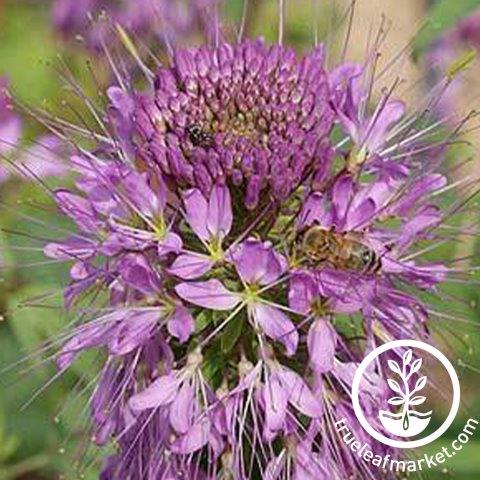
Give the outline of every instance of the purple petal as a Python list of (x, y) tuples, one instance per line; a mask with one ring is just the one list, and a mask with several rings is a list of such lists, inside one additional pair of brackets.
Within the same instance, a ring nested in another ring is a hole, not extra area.
[(215, 428), (211, 428), (210, 433), (208, 439), (208, 443), (211, 448), (213, 452), (213, 459), (216, 460), (224, 453), (226, 443), (222, 435)]
[(76, 260), (87, 259), (95, 254), (95, 245), (91, 240), (75, 237), (71, 237), (61, 243), (50, 243), (45, 246), (44, 253), (47, 257), (52, 258), (66, 260)]
[(157, 216), (162, 215), (165, 205), (165, 194), (161, 191), (157, 194), (153, 191), (148, 182), (146, 174), (140, 174), (136, 172), (130, 172), (122, 181), (122, 186), (125, 195), (128, 200), (127, 204), (133, 211), (135, 213), (141, 212), (143, 215), (147, 215), (154, 218)]
[(122, 322), (112, 334), (112, 338), (108, 345), (110, 352), (115, 355), (125, 355), (146, 342), (152, 335), (154, 329), (160, 317), (160, 310), (147, 310), (149, 311), (129, 312)]
[(146, 258), (141, 254), (136, 254), (132, 253), (124, 256), (118, 263), (117, 268), (124, 282), (133, 288), (140, 291), (145, 294), (152, 294), (158, 292), (160, 285), (160, 281), (158, 273), (152, 268)]
[(310, 362), (314, 371), (321, 374), (329, 372), (333, 368), (337, 339), (336, 334), (332, 326), (326, 321), (322, 319), (317, 319), (311, 326), (309, 331), (307, 343), (308, 347)]
[(194, 279), (200, 277), (211, 269), (215, 262), (210, 257), (192, 252), (183, 254), (177, 257), (169, 269), (169, 272), (174, 275), (183, 279)]
[(309, 273), (305, 273), (295, 273), (291, 278), (289, 284), (289, 304), (290, 308), (300, 313), (307, 314), (311, 311), (312, 303), (319, 295), (318, 288), (316, 284), (314, 276), (308, 272)]
[(330, 308), (334, 311), (340, 313), (353, 313), (361, 309), (365, 304), (365, 302), (369, 302), (374, 288), (375, 282), (373, 282), (373, 287), (365, 281), (361, 284), (361, 290), (359, 290), (359, 286), (354, 284), (350, 273), (331, 269), (324, 269), (316, 275), (320, 295), (324, 297), (330, 298)]
[(134, 107), (134, 103), (132, 97), (126, 92), (118, 86), (112, 86), (107, 89), (107, 95), (113, 106), (123, 115), (127, 116), (133, 113)]
[(297, 456), (297, 460), (295, 468), (295, 478), (305, 480), (331, 480), (331, 475), (328, 469), (323, 464), (322, 458), (317, 454), (311, 451), (311, 448), (307, 448), (304, 444), (300, 443), (296, 450)]
[(199, 238), (205, 241), (208, 241), (210, 236), (207, 228), (208, 210), (208, 206), (207, 201), (199, 189), (192, 189), (185, 193), (183, 198), (186, 212), (186, 218), (188, 223)]
[(158, 245), (158, 255), (161, 257), (170, 253), (178, 253), (182, 248), (182, 241), (180, 237), (176, 234), (172, 232), (168, 232), (163, 239)]
[(384, 145), (391, 127), (403, 117), (405, 113), (405, 104), (400, 101), (390, 101), (383, 105), (380, 104), (377, 111), (372, 118), (372, 120), (368, 128), (369, 132), (365, 143), (371, 153), (379, 151)]
[(253, 383), (255, 382), (259, 375), (261, 371), (262, 367), (262, 362), (258, 362), (251, 372), (241, 378), (238, 384), (230, 393), (235, 394), (242, 392), (252, 387)]
[(269, 242), (261, 242), (255, 239), (248, 239), (242, 243), (231, 253), (231, 257), (239, 274), (246, 283), (259, 283), (263, 285), (267, 285), (273, 282), (283, 274), (287, 267), (287, 263), (284, 257), (277, 253)]
[(417, 203), (420, 198), (423, 198), (431, 192), (441, 189), (447, 184), (447, 179), (445, 176), (438, 174), (430, 174), (421, 178), (410, 186), (408, 190), (401, 195), (400, 195), (398, 200), (392, 208), (392, 212), (401, 216), (405, 216)]
[(265, 421), (268, 429), (273, 432), (279, 431), (283, 428), (286, 418), (288, 398), (286, 393), (276, 376), (272, 375), (268, 379), (263, 389), (263, 393), (265, 404)]
[(70, 276), (72, 280), (83, 280), (89, 277), (96, 270), (91, 265), (91, 264), (83, 261), (79, 261), (74, 263), (70, 270)]
[(84, 198), (66, 190), (57, 190), (54, 195), (59, 208), (75, 222), (81, 230), (89, 232), (98, 232), (100, 227), (100, 223), (96, 216), (96, 214), (90, 202)]
[(350, 137), (354, 144), (358, 145), (361, 140), (361, 131), (359, 121), (356, 116), (352, 117), (339, 110), (337, 112), (339, 120), (344, 132)]
[(337, 227), (342, 228), (344, 220), (347, 214), (347, 210), (350, 204), (353, 191), (353, 182), (351, 177), (347, 175), (343, 175), (334, 184), (332, 192), (332, 202), (334, 207), (335, 217), (335, 223)]
[(189, 383), (185, 382), (183, 386), (179, 390), (170, 408), (169, 418), (171, 426), (180, 434), (186, 434), (193, 424), (193, 416), (196, 410), (194, 397), (195, 393), (193, 388)]
[(89, 324), (83, 325), (76, 330), (73, 336), (62, 348), (57, 360), (57, 366), (62, 370), (68, 367), (72, 362), (77, 354), (82, 351), (94, 347), (105, 344), (109, 341), (111, 333), (117, 319), (118, 314), (109, 314)]
[(280, 367), (280, 369), (276, 371), (281, 384), (288, 394), (289, 402), (293, 404), (300, 412), (312, 418), (317, 418), (322, 416), (323, 412), (323, 407), (320, 399), (315, 396), (301, 377), (296, 373), (284, 367)]
[(45, 178), (52, 176), (60, 177), (65, 176), (68, 172), (67, 164), (62, 160), (62, 156), (64, 148), (61, 141), (54, 135), (46, 135), (39, 138), (34, 145), (29, 148), (19, 157), (18, 162), (22, 164), (22, 171), (24, 171), (26, 177), (32, 179), (32, 177)]
[[(355, 107), (358, 105), (361, 92), (359, 88), (353, 88), (360, 83), (353, 80), (360, 79), (363, 69), (363, 67), (357, 64), (347, 63), (343, 63), (331, 71), (329, 78), (330, 87), (332, 91), (339, 100), (343, 100), (347, 89), (351, 90), (350, 95), (353, 101), (351, 105)], [(342, 105), (338, 105), (339, 108)]]
[(195, 305), (214, 310), (232, 310), (241, 300), (240, 296), (227, 290), (220, 281), (213, 279), (205, 282), (199, 282), (183, 283), (176, 286), (175, 289), (176, 293), (183, 299)]
[(74, 303), (83, 293), (89, 289), (98, 281), (103, 278), (101, 272), (93, 270), (95, 271), (86, 278), (80, 281), (73, 281), (70, 285), (66, 287), (64, 294), (65, 304), (66, 309), (70, 309)]
[(265, 470), (263, 480), (278, 480), (285, 466), (285, 460), (286, 456), (285, 452), (281, 452), (279, 456), (272, 459), (268, 464)]
[(431, 228), (438, 224), (441, 219), (439, 209), (435, 206), (430, 205), (425, 207), (408, 221), (404, 225), (397, 243), (399, 250), (404, 249), (409, 245), (420, 237), (426, 229)]
[(377, 213), (376, 205), (372, 199), (368, 198), (357, 207), (349, 209), (344, 227), (344, 229), (348, 231), (352, 231), (361, 229), (369, 224), (373, 222)]
[(209, 201), (207, 223), (207, 228), (211, 236), (224, 238), (230, 232), (233, 220), (233, 218), (230, 193), (228, 187), (224, 185), (216, 185), (212, 190)]
[(175, 398), (180, 385), (180, 382), (173, 373), (159, 378), (143, 391), (132, 396), (129, 401), (129, 404), (132, 410), (137, 412), (170, 404)]
[(190, 336), (193, 332), (195, 328), (195, 323), (193, 318), (188, 309), (182, 306), (177, 306), (174, 312), (171, 316), (167, 324), (167, 328), (169, 333), (173, 336), (177, 338), (182, 343), (188, 340)]
[(302, 208), (302, 211), (299, 218), (298, 226), (299, 230), (316, 222), (321, 225), (327, 228), (331, 226), (331, 216), (329, 211), (325, 207), (325, 199), (324, 195), (318, 192), (315, 192), (309, 195)]
[(175, 453), (187, 455), (192, 453), (202, 448), (208, 443), (210, 428), (210, 421), (205, 417), (191, 427), (190, 427), (188, 432), (173, 443), (170, 450)]
[(22, 123), (20, 117), (13, 115), (8, 120), (1, 122), (0, 120), (0, 154), (6, 154), (13, 150), (18, 144), (20, 140), (22, 133)]
[(253, 314), (256, 321), (261, 327), (265, 334), (269, 337), (282, 343), (285, 347), (287, 355), (293, 355), (296, 351), (299, 339), (298, 333), (294, 325), (288, 317), (281, 311), (274, 307), (273, 307), (256, 303), (253, 307)]

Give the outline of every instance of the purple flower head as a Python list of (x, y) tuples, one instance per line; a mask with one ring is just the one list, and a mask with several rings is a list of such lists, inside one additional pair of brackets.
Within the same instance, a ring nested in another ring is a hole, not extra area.
[(245, 205), (252, 210), (264, 199), (284, 200), (302, 181), (304, 176), (319, 168), (323, 161), (325, 140), (333, 124), (333, 112), (328, 103), (328, 82), (323, 65), (323, 51), (321, 47), (300, 59), (291, 49), (276, 46), (268, 47), (261, 41), (246, 41), (236, 45), (223, 44), (216, 49), (206, 47), (176, 51), (170, 68), (162, 68), (156, 75), (154, 92), (138, 99), (135, 121), (138, 130), (143, 139), (142, 152), (149, 162), (160, 167), (162, 172), (184, 188), (195, 187), (208, 196), (215, 182), (227, 182), (245, 190)]

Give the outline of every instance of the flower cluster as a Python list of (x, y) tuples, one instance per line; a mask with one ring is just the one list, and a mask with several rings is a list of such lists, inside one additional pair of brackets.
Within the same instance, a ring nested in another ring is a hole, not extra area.
[[(113, 25), (119, 25), (143, 37), (154, 34), (164, 40), (172, 41), (177, 37), (184, 37), (199, 29), (208, 29), (211, 17), (212, 0), (138, 0), (123, 0), (116, 2), (108, 0), (55, 0), (52, 10), (52, 21), (55, 29), (66, 38), (81, 36), (89, 47), (95, 50), (100, 50), (103, 44), (115, 38), (110, 31)], [(108, 19), (108, 22), (98, 21), (99, 16)]]
[[(328, 72), (321, 46), (300, 58), (290, 49), (257, 41), (176, 51), (171, 65), (158, 70), (151, 91), (137, 92), (118, 84), (108, 89), (110, 136), (94, 150), (80, 149), (70, 160), (76, 175), (76, 188), (56, 190), (55, 199), (61, 211), (75, 223), (78, 231), (67, 239), (45, 246), (47, 257), (71, 262), (71, 282), (64, 294), (68, 308), (81, 308), (81, 318), (57, 357), (62, 372), (86, 349), (99, 349), (105, 353), (103, 371), (91, 399), (92, 437), (99, 446), (114, 440), (118, 451), (105, 461), (103, 479), (215, 479), (319, 479), (372, 478), (369, 465), (359, 461), (334, 433), (333, 422), (346, 417), (356, 426), (350, 398), (353, 375), (365, 352), (382, 342), (402, 338), (428, 338), (428, 310), (418, 292), (433, 293), (450, 272), (445, 266), (420, 259), (428, 243), (438, 242), (444, 215), (435, 200), (448, 188), (446, 178), (438, 172), (439, 148), (431, 148), (406, 113), (406, 106), (389, 91), (382, 94), (372, 110), (368, 66), (342, 64)], [(375, 413), (389, 393), (378, 378), (382, 371), (373, 371), (361, 399), (372, 423), (383, 429)], [(318, 243), (306, 245), (306, 233), (317, 235)]]
[(305, 177), (319, 171), (328, 150), (325, 140), (332, 127), (334, 115), (328, 100), (328, 81), (323, 66), (323, 47), (318, 48), (299, 62), (292, 49), (277, 46), (268, 49), (261, 41), (247, 41), (235, 46), (224, 44), (216, 50), (205, 48), (177, 52), (172, 67), (160, 69), (156, 78), (154, 96), (139, 97), (134, 108), (135, 127), (143, 141), (141, 151), (149, 164), (157, 164), (161, 172), (182, 188), (198, 186), (203, 194), (208, 194), (215, 182), (231, 179), (233, 185), (245, 188), (244, 202), (249, 209), (255, 208), (268, 189), (279, 202), (286, 199)]

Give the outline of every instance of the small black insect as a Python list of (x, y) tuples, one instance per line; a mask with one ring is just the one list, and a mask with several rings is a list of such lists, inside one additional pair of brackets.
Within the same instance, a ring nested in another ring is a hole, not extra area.
[(214, 143), (214, 138), (212, 134), (203, 131), (201, 126), (197, 124), (192, 124), (185, 128), (190, 140), (194, 146), (198, 146), (207, 149), (213, 147)]

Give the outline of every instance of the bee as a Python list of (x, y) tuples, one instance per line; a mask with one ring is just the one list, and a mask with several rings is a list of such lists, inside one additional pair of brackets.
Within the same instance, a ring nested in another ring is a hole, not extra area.
[(211, 134), (204, 131), (200, 125), (196, 124), (192, 124), (186, 127), (186, 132), (190, 140), (194, 146), (198, 146), (207, 149), (213, 147), (214, 143), (214, 136)]
[(315, 225), (301, 232), (297, 241), (297, 248), (309, 264), (316, 266), (325, 263), (329, 264), (334, 268), (366, 274), (370, 274), (378, 272), (382, 266), (381, 260), (373, 249), (363, 243), (360, 239), (354, 238), (351, 233), (338, 233), (333, 230), (329, 230), (317, 225)]

